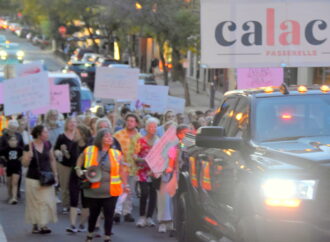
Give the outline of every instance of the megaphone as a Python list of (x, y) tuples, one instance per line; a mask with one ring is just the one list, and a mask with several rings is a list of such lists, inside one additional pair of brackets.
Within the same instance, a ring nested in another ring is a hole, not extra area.
[(91, 166), (86, 169), (85, 176), (86, 177), (88, 181), (92, 183), (99, 182), (101, 181), (102, 175), (101, 168), (98, 166)]

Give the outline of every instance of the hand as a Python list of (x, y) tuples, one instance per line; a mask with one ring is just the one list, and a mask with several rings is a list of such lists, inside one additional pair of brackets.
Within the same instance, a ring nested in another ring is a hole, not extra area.
[(67, 146), (64, 144), (63, 143), (60, 147), (61, 151), (63, 152), (67, 151)]
[(167, 169), (166, 167), (165, 173), (172, 173), (173, 172), (173, 168), (172, 167), (168, 167)]
[(131, 192), (131, 191), (130, 187), (124, 187), (123, 190), (124, 193), (130, 194)]

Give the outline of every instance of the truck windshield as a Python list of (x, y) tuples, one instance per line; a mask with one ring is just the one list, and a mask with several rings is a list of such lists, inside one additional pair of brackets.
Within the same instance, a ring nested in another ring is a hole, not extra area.
[(297, 139), (301, 137), (312, 136), (330, 136), (330, 95), (322, 94), (313, 95), (281, 96), (277, 97), (257, 98), (256, 102), (255, 119), (254, 140), (260, 142), (282, 140), (290, 140)]

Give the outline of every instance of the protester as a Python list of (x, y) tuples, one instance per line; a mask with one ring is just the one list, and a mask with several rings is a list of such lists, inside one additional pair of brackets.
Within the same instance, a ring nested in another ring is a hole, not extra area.
[(0, 156), (3, 156), (6, 162), (7, 183), (8, 187), (8, 192), (9, 198), (8, 203), (11, 204), (17, 204), (18, 186), (22, 171), (21, 161), (23, 152), (23, 148), (18, 146), (18, 142), (17, 137), (14, 135), (9, 137), (8, 142), (8, 147), (1, 152)]
[(24, 145), (25, 145), (29, 144), (32, 140), (32, 136), (29, 134), (28, 129), (28, 122), (27, 118), (24, 115), (20, 114), (22, 115), (18, 115), (17, 120), (19, 124), (18, 132), (22, 135), (22, 137)]
[(182, 141), (186, 134), (186, 133), (190, 131), (188, 126), (184, 124), (177, 126), (176, 134), (179, 140), (179, 144), (171, 148), (168, 153), (169, 160), (168, 165), (163, 174), (161, 180), (160, 189), (158, 190), (157, 197), (158, 216), (157, 216), (159, 223), (159, 227), (158, 231), (161, 233), (165, 233), (168, 230), (172, 231), (174, 229), (173, 220), (173, 203), (171, 197), (175, 194), (175, 191), (172, 191), (174, 194), (170, 193), (167, 188), (167, 184), (173, 179), (177, 179), (179, 166), (178, 161), (178, 152), (180, 148)]
[[(130, 111), (131, 110), (126, 107), (122, 107), (120, 114), (121, 117), (117, 119), (116, 123), (115, 132), (116, 132), (124, 128), (126, 122), (125, 121), (125, 117)], [(116, 110), (113, 111), (116, 112)]]
[[(144, 158), (145, 158), (152, 148), (154, 144), (158, 141), (158, 137), (156, 136), (157, 126), (159, 122), (156, 118), (149, 118), (146, 122), (146, 128), (147, 134), (143, 137), (139, 139), (137, 144), (138, 146), (137, 155), (133, 158), (137, 164), (138, 168), (137, 174), (140, 187), (141, 191), (140, 202), (140, 217), (136, 225), (139, 227), (152, 226), (156, 226), (152, 219), (153, 215), (156, 205), (156, 201), (157, 195), (156, 190), (152, 181), (152, 173), (149, 167)], [(148, 209), (147, 206), (147, 201), (148, 203)]]
[(19, 124), (17, 121), (17, 120), (12, 119), (14, 120), (9, 120), (7, 130), (6, 128), (3, 132), (3, 134), (0, 139), (0, 150), (4, 150), (8, 148), (9, 144), (8, 143), (9, 138), (12, 136), (16, 136), (18, 141), (18, 147), (19, 147), (23, 148), (24, 146), (22, 135), (18, 132)]
[[(69, 184), (70, 206), (70, 226), (66, 228), (66, 231), (71, 233), (82, 232), (86, 232), (85, 223), (87, 220), (89, 211), (88, 210), (87, 202), (83, 191), (81, 188), (81, 180), (77, 175), (75, 170), (76, 162), (72, 163)], [(91, 138), (91, 133), (89, 129), (84, 125), (78, 125), (75, 134), (74, 138), (75, 142), (72, 154), (72, 161), (76, 161), (85, 148), (89, 145)], [(80, 197), (82, 208), (81, 216), (80, 220), (80, 224), (78, 228), (76, 227), (78, 211), (79, 197)]]
[(122, 156), (119, 151), (111, 148), (113, 140), (110, 129), (100, 129), (97, 133), (94, 141), (94, 145), (86, 148), (82, 154), (78, 158), (76, 170), (78, 176), (83, 176), (82, 167), (87, 169), (92, 166), (97, 166), (101, 171), (100, 182), (92, 182), (90, 187), (84, 189), (84, 193), (88, 200), (88, 204), (90, 212), (88, 223), (88, 229), (87, 242), (93, 241), (93, 234), (98, 217), (102, 208), (104, 215), (104, 226), (105, 236), (104, 241), (107, 242), (111, 241), (110, 237), (112, 228), (113, 217), (116, 203), (118, 198), (124, 190), (125, 194), (131, 192), (127, 183), (127, 176), (121, 163)]
[[(135, 184), (136, 166), (133, 157), (133, 155), (137, 153), (137, 141), (141, 136), (138, 131), (137, 128), (140, 122), (138, 116), (132, 113), (128, 113), (125, 118), (125, 128), (115, 133), (114, 137), (118, 140), (122, 150), (124, 162), (127, 164), (126, 168), (129, 172), (128, 182), (132, 188)], [(123, 214), (125, 222), (134, 222), (135, 220), (132, 215), (133, 205), (132, 197), (132, 193), (128, 194), (123, 194), (116, 205), (116, 209), (114, 218), (114, 222), (119, 223), (121, 214)]]
[(182, 113), (178, 113), (176, 116), (177, 123), (178, 125), (183, 124), (184, 124), (185, 120), (184, 114)]
[(55, 156), (58, 163), (57, 165), (59, 177), (59, 182), (61, 191), (62, 199), (62, 213), (66, 215), (69, 211), (69, 180), (72, 166), (74, 167), (76, 160), (72, 159), (72, 155), (75, 151), (74, 150), (74, 136), (76, 129), (76, 120), (73, 116), (66, 119), (64, 127), (64, 133), (59, 135), (55, 144), (54, 149)]
[(96, 127), (96, 123), (99, 118), (97, 117), (92, 117), (89, 123), (88, 127), (89, 127), (91, 131), (92, 137), (95, 137), (97, 132)]
[(37, 233), (44, 234), (51, 233), (51, 231), (47, 226), (48, 222), (57, 222), (55, 191), (53, 186), (41, 186), (40, 181), (40, 172), (45, 171), (52, 172), (57, 183), (56, 163), (49, 139), (49, 134), (47, 128), (42, 125), (37, 125), (32, 131), (33, 141), (30, 145), (26, 145), (24, 149), (22, 163), (28, 170), (25, 183), (26, 183), (26, 206), (25, 213), (27, 222), (33, 225), (32, 233)]
[(49, 134), (49, 140), (51, 143), (53, 147), (58, 137), (58, 136), (64, 132), (64, 126), (61, 120), (60, 114), (57, 110), (51, 109), (46, 113), (45, 120), (45, 126), (48, 130)]

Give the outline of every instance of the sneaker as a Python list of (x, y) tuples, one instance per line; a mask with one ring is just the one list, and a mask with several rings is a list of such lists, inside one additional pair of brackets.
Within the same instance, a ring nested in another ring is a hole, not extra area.
[(138, 220), (138, 222), (136, 224), (137, 227), (142, 228), (146, 226), (147, 224), (146, 218), (143, 216), (141, 216)]
[(78, 228), (78, 232), (86, 232), (87, 231), (86, 227), (82, 224), (80, 224)]
[(65, 215), (69, 213), (69, 209), (67, 208), (62, 208), (62, 214)]
[(118, 224), (119, 224), (121, 219), (121, 215), (117, 213), (115, 213), (114, 216), (113, 221)]
[(77, 229), (74, 225), (70, 225), (70, 226), (66, 228), (66, 232), (75, 233), (79, 232), (78, 231)]
[(18, 204), (17, 203), (17, 200), (15, 199), (10, 199), (9, 202), (9, 204), (14, 205)]
[(99, 227), (95, 227), (94, 232), (94, 237), (97, 238), (101, 238), (102, 237), (101, 232)]
[(159, 225), (158, 232), (161, 233), (166, 233), (167, 232), (167, 228), (166, 224), (162, 223)]
[(131, 214), (126, 214), (124, 217), (124, 221), (127, 222), (135, 222), (135, 220), (132, 216)]
[(147, 226), (151, 227), (155, 227), (156, 225), (154, 221), (153, 221), (151, 217), (148, 217), (146, 221), (147, 225)]

